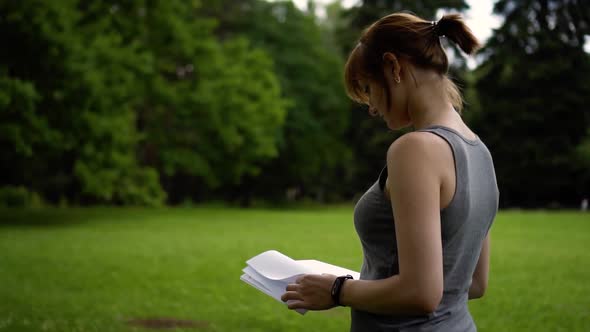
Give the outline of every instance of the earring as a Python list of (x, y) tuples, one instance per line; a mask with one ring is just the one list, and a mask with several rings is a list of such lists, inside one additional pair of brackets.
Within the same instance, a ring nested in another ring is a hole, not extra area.
[(396, 77), (395, 79), (394, 77), (394, 81), (397, 83), (400, 83), (401, 81), (400, 77)]

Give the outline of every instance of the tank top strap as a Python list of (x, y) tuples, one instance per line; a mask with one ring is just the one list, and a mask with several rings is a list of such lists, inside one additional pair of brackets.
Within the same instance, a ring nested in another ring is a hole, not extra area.
[[(480, 144), (479, 136), (474, 140), (470, 140), (461, 135), (460, 133), (453, 129), (445, 126), (435, 125), (415, 131), (424, 132), (430, 132), (444, 139), (450, 146), (453, 154), (456, 174), (464, 174), (467, 167), (468, 158), (467, 153), (467, 146), (476, 146)], [(387, 165), (385, 165), (379, 173), (378, 184), (381, 190), (383, 191), (387, 177)], [(462, 191), (463, 188), (457, 188), (457, 192)], [(459, 180), (456, 184), (459, 185)]]
[(480, 144), (480, 140), (478, 136), (476, 134), (476, 138), (472, 140), (465, 137), (456, 130), (452, 128), (444, 126), (438, 125), (433, 125), (416, 131), (426, 131), (439, 133), (445, 133), (450, 134), (456, 138), (460, 139), (460, 140), (469, 145), (475, 146)]
[(378, 181), (379, 188), (383, 191), (386, 183), (388, 173), (387, 175), (387, 171), (388, 172), (387, 168), (387, 164), (385, 164), (379, 174)]
[(429, 132), (438, 136), (447, 142), (451, 149), (453, 155), (455, 167), (456, 181), (455, 193), (451, 202), (444, 210), (454, 207), (456, 201), (464, 201), (468, 192), (469, 179), (468, 164), (469, 160), (468, 156), (469, 150), (468, 152), (469, 147), (479, 145), (479, 137), (475, 140), (468, 140), (455, 130), (451, 128), (440, 126), (432, 126), (416, 131), (425, 132)]
[(416, 131), (423, 132), (430, 132), (442, 138), (448, 143), (452, 150), (456, 165), (458, 171), (462, 170), (466, 164), (468, 151), (467, 150), (469, 146), (476, 146), (480, 144), (479, 136), (474, 140), (470, 140), (466, 138), (454, 129), (448, 127), (440, 126), (432, 126), (422, 129)]

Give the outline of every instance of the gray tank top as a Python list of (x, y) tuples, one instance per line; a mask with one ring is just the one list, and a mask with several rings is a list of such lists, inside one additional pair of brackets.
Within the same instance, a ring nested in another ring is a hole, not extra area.
[[(482, 243), (490, 228), (497, 212), (499, 194), (492, 159), (488, 149), (480, 139), (468, 140), (453, 129), (441, 126), (433, 126), (420, 130), (433, 133), (444, 139), (450, 146), (454, 155), (456, 176), (456, 190), (449, 206), (441, 211), (441, 224), (443, 255), (444, 289), (442, 301), (435, 311), (428, 315), (414, 316), (380, 315), (353, 309), (351, 311), (351, 332), (390, 331), (439, 331), (468, 332), (477, 331), (467, 306), (468, 293), (472, 276), (480, 254)], [(354, 223), (363, 248), (363, 261), (360, 278), (370, 280), (383, 279), (399, 273), (396, 237), (391, 203), (385, 196), (383, 191), (387, 175), (387, 170), (385, 165), (376, 181), (359, 200), (354, 209)]]

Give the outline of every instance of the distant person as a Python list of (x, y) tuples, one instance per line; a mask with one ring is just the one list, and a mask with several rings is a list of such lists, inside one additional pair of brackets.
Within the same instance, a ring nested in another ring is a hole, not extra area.
[(588, 208), (589, 203), (588, 198), (583, 198), (581, 204), (581, 211), (585, 212), (589, 209)]
[(282, 300), (289, 301), (289, 309), (301, 308), (321, 310), (340, 305), (351, 307), (351, 332), (386, 331), (477, 331), (468, 309), (467, 300), (482, 297), (487, 287), (490, 245), (489, 231), (497, 212), (499, 195), (492, 158), (482, 140), (469, 129), (458, 113), (462, 106), (462, 99), (457, 88), (447, 76), (449, 63), (440, 40), (444, 36), (470, 55), (479, 47), (478, 41), (457, 14), (446, 15), (436, 23), (405, 13), (394, 13), (379, 20), (366, 29), (348, 59), (345, 69), (345, 82), (348, 95), (356, 101), (368, 105), (370, 114), (381, 116), (391, 130), (412, 126), (415, 130), (394, 141), (386, 152), (386, 163), (375, 182), (357, 202), (354, 212), (354, 224), (363, 248), (363, 261), (360, 280), (352, 280), (346, 276), (320, 275), (304, 275), (288, 287)]

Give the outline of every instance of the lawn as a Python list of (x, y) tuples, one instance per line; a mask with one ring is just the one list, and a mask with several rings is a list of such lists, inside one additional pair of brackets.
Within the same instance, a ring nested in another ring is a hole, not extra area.
[[(352, 206), (290, 210), (248, 210), (211, 207), (172, 209), (55, 209), (20, 211), (0, 210), (0, 331), (52, 331), (67, 332), (150, 331), (144, 326), (165, 327), (171, 322), (184, 327), (174, 331), (347, 331), (349, 323), (349, 310), (341, 308), (301, 316), (240, 281), (239, 276), (247, 259), (265, 250), (276, 249), (296, 259), (314, 258), (358, 270), (361, 262), (361, 249), (352, 224)], [(492, 258), (489, 290), (483, 299), (470, 302), (470, 308), (480, 331), (590, 331), (590, 215), (574, 212), (501, 212), (492, 229)]]

